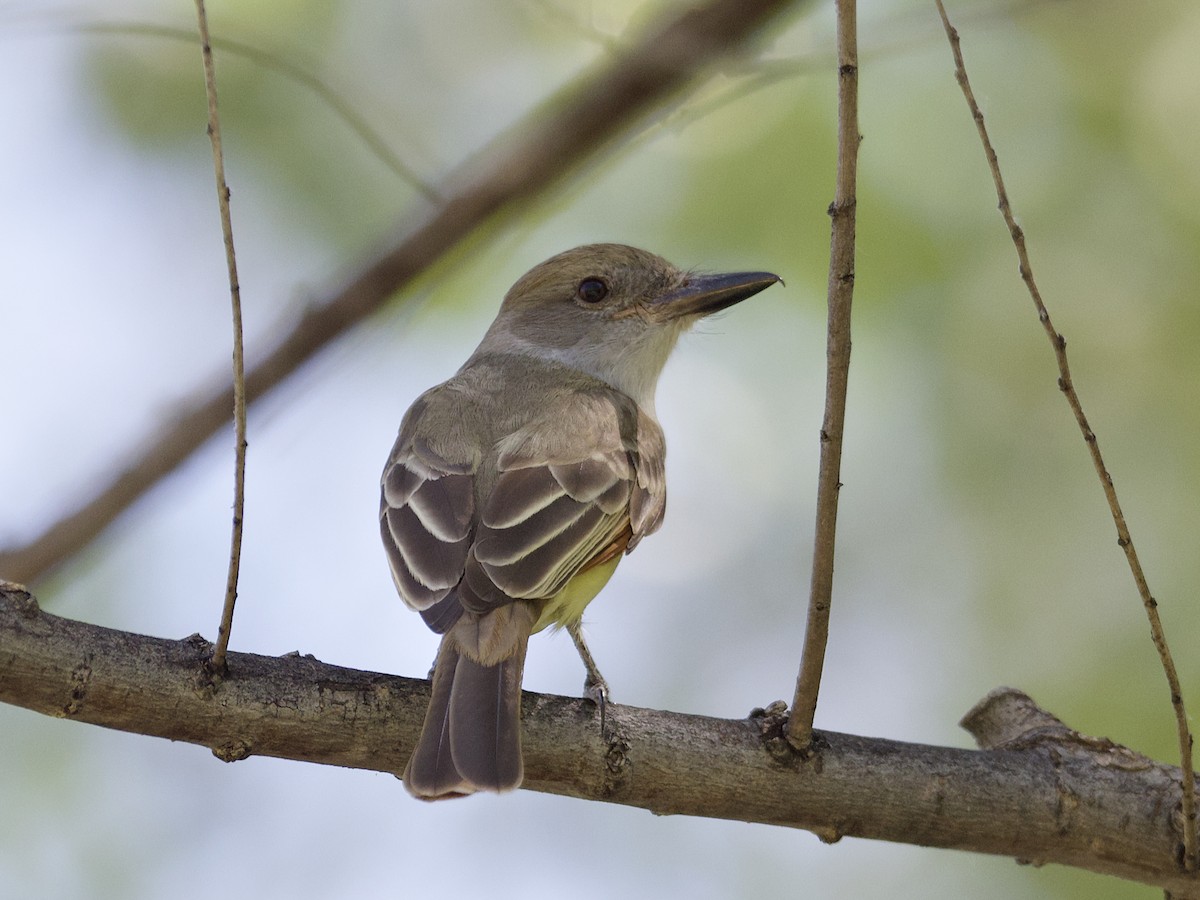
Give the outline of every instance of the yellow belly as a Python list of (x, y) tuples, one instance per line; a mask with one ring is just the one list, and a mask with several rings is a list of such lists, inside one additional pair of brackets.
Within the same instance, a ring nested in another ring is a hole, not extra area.
[(613, 574), (622, 556), (617, 555), (609, 562), (598, 565), (575, 577), (556, 595), (547, 600), (533, 629), (535, 633), (551, 625), (560, 627), (580, 621), (586, 607), (605, 585)]

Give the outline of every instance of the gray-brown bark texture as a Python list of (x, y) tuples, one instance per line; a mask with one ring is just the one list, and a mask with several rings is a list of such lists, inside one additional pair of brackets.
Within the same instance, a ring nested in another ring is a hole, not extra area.
[[(526, 789), (642, 807), (656, 813), (706, 816), (810, 829), (828, 842), (847, 835), (1010, 856), (1025, 861), (1066, 864), (1167, 888), (1177, 897), (1200, 896), (1200, 885), (1179, 868), (1179, 772), (1118, 745), (1074, 733), (1018, 692), (999, 689), (981, 702), (964, 723), (986, 750), (946, 748), (817, 731), (815, 756), (795, 756), (783, 736), (785, 713), (780, 703), (736, 721), (610, 704), (603, 735), (595, 706), (585, 700), (529, 693), (523, 695)], [(213, 681), (206, 666), (212, 645), (197, 636), (175, 641), (117, 631), (49, 615), (20, 585), (0, 585), (0, 700), (57, 717), (207, 746), (222, 760), (269, 756), (396, 773), (402, 771), (418, 734), (428, 697), (427, 681), (329, 666), (310, 657), (230, 653), (228, 677)]]

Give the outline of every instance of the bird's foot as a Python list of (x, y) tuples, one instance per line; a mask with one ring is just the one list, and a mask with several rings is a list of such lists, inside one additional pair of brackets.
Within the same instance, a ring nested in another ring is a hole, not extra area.
[(589, 672), (584, 684), (584, 697), (593, 702), (598, 708), (600, 719), (601, 734), (606, 734), (606, 720), (607, 706), (609, 699), (609, 689), (607, 684), (598, 672)]
[(567, 625), (568, 632), (571, 636), (587, 672), (584, 684), (584, 696), (595, 704), (599, 710), (602, 734), (605, 731), (607, 705), (611, 698), (611, 694), (607, 682), (601, 674), (582, 635), (580, 622)]

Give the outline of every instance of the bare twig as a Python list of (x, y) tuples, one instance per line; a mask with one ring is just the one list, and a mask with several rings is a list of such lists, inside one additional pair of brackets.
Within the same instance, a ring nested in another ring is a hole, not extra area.
[(208, 112), (208, 131), (212, 148), (214, 171), (229, 281), (233, 324), (233, 413), (236, 437), (235, 456), (235, 477), (231, 544), (225, 600), (211, 664), (214, 673), (225, 673), (226, 657), (237, 595), (244, 517), (246, 448), (246, 407), (241, 300), (229, 200), (230, 194), (226, 178), (221, 138), (215, 70), (204, 0), (195, 0), (201, 46)]
[(1104, 462), (1096, 435), (1088, 423), (1070, 373), (1066, 351), (1066, 339), (1054, 326), (1035, 282), (1023, 232), (1015, 219), (1000, 170), (997, 155), (988, 135), (983, 114), (976, 101), (965, 69), (958, 32), (951, 24), (941, 0), (935, 0), (954, 57), (956, 78), (963, 92), (980, 136), (996, 188), (1000, 210), (1017, 253), (1020, 275), (1034, 303), (1038, 317), (1053, 348), (1059, 372), (1058, 385), (1069, 405), (1080, 429), (1106, 497), (1117, 533), (1119, 545), (1123, 550), (1149, 621), (1152, 638), (1168, 683), (1171, 703), (1175, 714), (1182, 773), (1183, 867), (1189, 873), (1197, 870), (1196, 803), (1192, 740), (1178, 676), (1158, 610), (1157, 602), (1151, 593), (1117, 496), (1113, 479)]
[[(672, 117), (659, 124), (678, 133), (725, 107), (782, 82), (826, 71), (837, 62), (837, 46), (830, 51), (821, 50), (790, 57), (751, 60), (743, 64), (726, 66), (722, 72), (730, 81), (711, 96), (689, 102)], [(880, 59), (893, 58), (922, 47), (939, 34), (936, 25), (931, 27), (928, 19), (913, 10), (893, 14), (873, 20), (874, 43), (858, 42), (860, 59)], [(984, 28), (1003, 19), (1007, 21), (1045, 7), (1047, 0), (994, 0), (970, 10), (966, 18)], [(648, 130), (636, 136), (636, 142), (646, 141), (656, 136), (656, 131)]]
[[(349, 101), (310, 71), (279, 53), (265, 51), (258, 47), (231, 38), (211, 37), (209, 45), (223, 52), (242, 57), (261, 67), (273, 70), (288, 80), (308, 90), (327, 106), (382, 164), (433, 203), (442, 199), (434, 188), (419, 176), (413, 168), (396, 153)], [(75, 26), (80, 31), (104, 35), (139, 35), (193, 43), (197, 35), (185, 29), (136, 22), (116, 21), (88, 21)]]
[(851, 307), (854, 287), (857, 153), (861, 138), (858, 129), (858, 74), (856, 0), (837, 0), (838, 94), (838, 155), (835, 198), (828, 211), (832, 219), (828, 298), (827, 374), (825, 414), (820, 437), (820, 455), (813, 562), (805, 640), (787, 732), (788, 741), (798, 750), (807, 750), (812, 740), (813, 726), (828, 635), (833, 576), (841, 457), (851, 345)]
[[(246, 373), (246, 396), (250, 403), (280, 383), (324, 346), (377, 310), (397, 291), (407, 286), (482, 225), (549, 190), (584, 161), (607, 149), (708, 67), (731, 55), (785, 8), (805, 5), (797, 0), (712, 0), (701, 7), (688, 6), (649, 28), (623, 52), (559, 92), (453, 172), (437, 192), (447, 199), (416, 219), (389, 251), (364, 266), (330, 301), (309, 311), (265, 358)], [(179, 416), (135, 454), (134, 460), (86, 504), (54, 524), (24, 546), (0, 553), (0, 574), (28, 583), (61, 563), (90, 542), (124, 510), (200, 446), (228, 420), (232, 392), (200, 389)]]
[[(785, 747), (782, 702), (743, 719), (721, 719), (612, 704), (608, 715), (620, 722), (622, 742), (614, 742), (596, 727), (591, 701), (526, 692), (523, 696), (525, 789), (670, 813), (750, 821), (811, 830), (826, 841), (853, 836), (1059, 863), (1169, 888), (1182, 896), (1195, 894), (1200, 878), (1177, 868), (1173, 853), (1178, 839), (1164, 810), (1177, 796), (1179, 771), (1106, 741), (1039, 727), (1046, 715), (1032, 716), (985, 751), (924, 745), (820, 731), (821, 763), (801, 761)], [(419, 731), (428, 700), (428, 681), (332, 666), (299, 654), (277, 657), (230, 652), (235, 677), (224, 682), (217, 702), (204, 674), (211, 645), (198, 636), (174, 641), (108, 629), (46, 614), (20, 587), (0, 583), (0, 700), (56, 717), (209, 747), (223, 761), (259, 756), (401, 773)], [(1000, 711), (975, 710), (972, 732), (995, 731), (980, 724)]]

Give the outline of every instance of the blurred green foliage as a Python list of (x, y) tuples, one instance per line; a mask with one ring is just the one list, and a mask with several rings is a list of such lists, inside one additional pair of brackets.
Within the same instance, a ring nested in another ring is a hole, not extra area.
[[(862, 117), (855, 356), (850, 404), (880, 429), (852, 423), (847, 433), (847, 514), (838, 585), (889, 584), (895, 596), (839, 596), (838, 614), (866, 629), (893, 616), (929, 638), (923, 695), (933, 717), (948, 724), (994, 684), (1014, 682), (1083, 732), (1106, 735), (1166, 761), (1178, 754), (1166, 687), (1087, 452), (1056, 385), (1052, 353), (1021, 284), (980, 148), (930, 3), (862, 3)], [(1120, 1), (979, 2), (950, 6), (1048, 306), (1067, 342), (1077, 386), (1107, 459), (1168, 627), (1189, 702), (1200, 709), (1195, 573), (1200, 525), (1200, 303), (1200, 165), (1200, 9), (1185, 0), (1134, 6)], [(556, 248), (599, 238), (645, 245), (685, 265), (774, 267), (786, 277), (796, 312), (750, 311), (703, 349), (744, 370), (779, 379), (818, 372), (820, 360), (779, 360), (800, 345), (775, 323), (804, 331), (805, 354), (819, 345), (835, 155), (829, 11), (787, 19), (763, 46), (772, 64), (795, 64), (796, 73), (742, 94), (764, 63), (731, 65), (696, 95), (582, 173), (574, 183), (451, 258), (423, 288), (430, 304), (388, 338), (400, 354), (484, 316), (519, 271)], [(213, 33), (299, 64), (344, 98), (421, 178), (432, 184), (561, 85), (619, 48), (622, 29), (649, 19), (648, 3), (378, 3), (311, 1), (280, 3), (210, 3)], [(237, 53), (217, 51), (218, 75), (237, 226), (243, 192), (260, 229), (328, 251), (346, 269), (381, 245), (426, 203), (304, 86)], [(74, 89), (131, 159), (182, 163), (179, 178), (199, 179), (204, 100), (197, 52), (183, 41), (130, 32), (86, 37)], [(952, 880), (964, 894), (1096, 898), (1147, 897), (1147, 889), (1073, 872), (992, 867), (977, 883), (968, 864), (927, 852), (921, 867), (958, 867)], [(861, 872), (831, 875), (827, 895), (930, 897), (936, 893), (873, 882)], [(121, 20), (188, 28), (176, 6), (145, 0)], [(787, 418), (808, 383), (758, 383), (770, 408)], [(43, 760), (25, 802), (61, 803), (44, 790), (62, 778), (58, 758)], [(746, 524), (768, 537), (791, 527), (773, 519)], [(816, 433), (819, 405), (797, 429), (806, 441)], [(945, 572), (954, 572), (962, 594), (940, 594)], [(803, 573), (807, 546), (783, 549)], [(788, 861), (768, 854), (758, 865), (790, 870)], [(771, 475), (811, 483), (810, 470)], [(887, 690), (864, 673), (863, 692)]]

